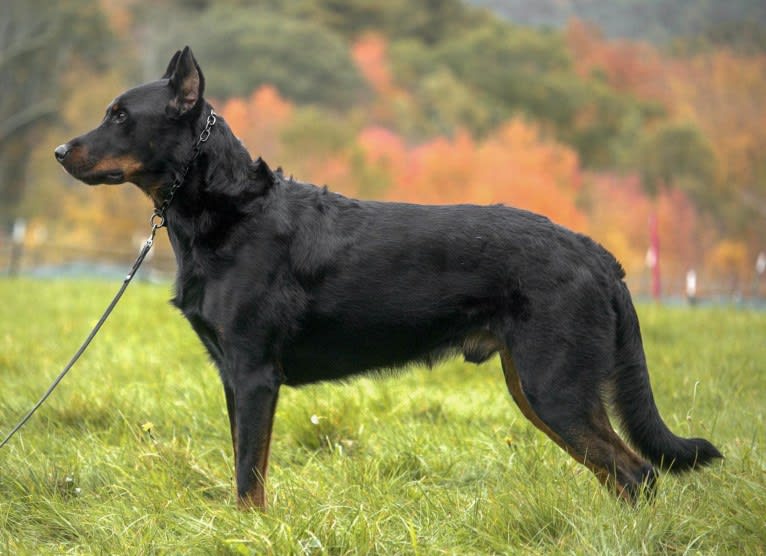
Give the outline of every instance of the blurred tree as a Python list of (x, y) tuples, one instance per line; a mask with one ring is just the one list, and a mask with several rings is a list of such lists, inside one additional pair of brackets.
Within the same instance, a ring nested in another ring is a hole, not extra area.
[[(746, 56), (723, 50), (679, 61), (668, 62), (667, 75), (668, 90), (673, 93), (669, 101), (676, 113), (692, 121), (703, 130), (714, 150), (719, 167), (717, 179), (713, 182), (710, 193), (716, 200), (715, 210), (722, 228), (739, 236), (748, 235), (764, 237), (763, 209), (766, 205), (766, 131), (763, 100), (766, 96), (766, 54)], [(754, 250), (763, 248), (762, 240), (757, 240), (751, 245)]]
[(416, 2), (408, 0), (391, 0), (375, 2), (368, 0), (301, 0), (286, 8), (294, 15), (311, 18), (349, 38), (355, 38), (359, 35), (371, 31), (379, 32), (393, 40), (411, 38), (427, 45), (433, 45), (456, 33), (490, 19), (489, 15), (467, 6), (460, 0), (423, 0)]
[(558, 87), (550, 83), (557, 72), (567, 72), (571, 66), (561, 35), (554, 33), (543, 33), (528, 29), (493, 22), (452, 36), (438, 46), (434, 54), (434, 62), (448, 66), (460, 78), (497, 98), (502, 99), (511, 107), (546, 105), (549, 98)]
[(648, 44), (605, 40), (600, 30), (594, 26), (578, 20), (571, 20), (566, 28), (565, 35), (576, 73), (586, 81), (586, 90), (570, 135), (565, 134), (561, 137), (576, 144), (585, 161), (592, 167), (617, 167), (629, 171), (637, 170), (635, 145), (642, 141), (647, 126), (665, 118), (668, 114), (660, 102), (667, 90), (660, 53)]
[(415, 98), (422, 111), (424, 123), (423, 128), (428, 135), (442, 134), (451, 135), (456, 129), (463, 128), (471, 130), (481, 136), (489, 132), (491, 128), (492, 110), (484, 103), (477, 101), (475, 92), (463, 83), (446, 67), (441, 67), (423, 76), (415, 92)]
[[(394, 185), (386, 194), (389, 199), (437, 204), (471, 202), (480, 204), (505, 203), (544, 214), (558, 222), (574, 229), (584, 230), (587, 223), (584, 213), (577, 207), (576, 199), (581, 185), (579, 160), (576, 153), (568, 147), (544, 138), (537, 126), (519, 119), (513, 119), (478, 142), (465, 131), (458, 132), (451, 138), (437, 137), (406, 152), (405, 164), (391, 159), (401, 152), (397, 141), (378, 133), (378, 140), (371, 141), (369, 135), (363, 145), (368, 151), (368, 159), (378, 161), (384, 160), (388, 169), (393, 172)], [(382, 156), (375, 151), (382, 149)]]
[(678, 38), (673, 41), (671, 49), (675, 55), (689, 55), (702, 52), (709, 52), (717, 49), (728, 48), (741, 54), (750, 55), (761, 53), (766, 53), (766, 21), (760, 23), (754, 20), (724, 21), (713, 20), (697, 34)]
[(731, 294), (742, 295), (742, 289), (750, 280), (754, 273), (752, 264), (753, 260), (749, 255), (747, 245), (740, 241), (724, 239), (720, 241), (709, 251), (705, 265), (710, 269), (710, 273), (717, 279), (725, 284)]
[[(422, 75), (423, 68), (446, 66), (463, 86), (474, 93), (485, 111), (479, 125), (484, 128), (497, 126), (512, 115), (520, 113), (544, 123), (545, 129), (576, 148), (584, 165), (592, 168), (615, 165), (613, 142), (626, 128), (625, 121), (637, 113), (644, 119), (652, 110), (628, 94), (620, 93), (598, 76), (579, 75), (572, 61), (564, 34), (538, 31), (514, 26), (497, 21), (490, 21), (483, 25), (452, 36), (438, 45), (434, 50), (429, 63), (422, 56), (413, 58)], [(398, 62), (396, 68), (404, 67), (404, 72), (417, 73)], [(470, 127), (474, 132), (481, 131), (476, 127)]]
[(645, 100), (661, 100), (664, 92), (664, 83), (663, 60), (659, 51), (648, 43), (619, 40), (606, 40), (599, 28), (577, 19), (573, 19), (568, 24), (564, 32), (567, 44), (577, 73), (584, 78), (591, 77), (604, 82), (618, 91), (635, 95)]
[(406, 172), (408, 155), (406, 145), (400, 136), (388, 129), (376, 126), (371, 126), (362, 130), (356, 139), (357, 157), (354, 163), (367, 169), (360, 186), (360, 195), (364, 197), (377, 198), (383, 197), (391, 187), (397, 177), (402, 175)]
[(373, 95), (366, 101), (367, 118), (370, 124), (394, 126), (409, 130), (417, 127), (413, 120), (420, 122), (419, 114), (414, 113), (418, 108), (414, 106), (411, 93), (398, 84), (391, 70), (389, 62), (389, 41), (382, 34), (370, 32), (360, 36), (351, 47), (352, 57), (359, 70), (364, 77)]
[(286, 174), (321, 185), (327, 184), (333, 189), (348, 195), (359, 196), (359, 176), (353, 172), (362, 169), (352, 164), (356, 126), (352, 120), (338, 117), (313, 107), (303, 107), (295, 112), (294, 118), (284, 126), (280, 138), (283, 156), (276, 164), (284, 167)]
[(315, 103), (335, 109), (347, 109), (365, 93), (364, 83), (351, 60), (348, 47), (343, 38), (329, 29), (312, 21), (293, 19), (281, 14), (263, 9), (243, 8), (217, 3), (202, 13), (197, 12), (167, 15), (167, 6), (159, 4), (144, 7), (139, 17), (150, 29), (145, 33), (152, 36), (151, 48), (166, 55), (153, 61), (153, 73), (159, 76), (172, 52), (189, 43), (201, 65), (206, 78), (208, 96), (223, 98), (248, 95), (263, 84), (272, 84), (288, 100), (298, 103)]
[(709, 142), (697, 127), (688, 123), (668, 123), (661, 126), (655, 131), (647, 136), (637, 152), (644, 187), (650, 195), (656, 195), (661, 188), (679, 187), (687, 192), (701, 205), (710, 207), (715, 205), (715, 200), (709, 197), (713, 190), (710, 186), (716, 179), (715, 155)]
[(272, 86), (264, 85), (252, 93), (247, 99), (234, 98), (227, 101), (217, 109), (228, 123), (233, 131), (243, 142), (248, 148), (253, 157), (262, 156), (269, 164), (282, 163), (281, 159), (282, 153), (281, 137), (285, 127), (291, 123), (295, 110), (293, 105), (280, 96), (278, 91)]
[(295, 116), (284, 128), (281, 137), (284, 147), (298, 157), (316, 155), (321, 158), (335, 152), (342, 150), (353, 142), (356, 130), (352, 122), (343, 120), (313, 107), (304, 107), (296, 112)]
[(13, 0), (4, 3), (0, 15), (0, 72), (4, 76), (0, 83), (0, 227), (6, 227), (15, 214), (25, 187), (25, 173), (33, 146), (43, 125), (52, 121), (56, 115), (56, 109), (66, 92), (61, 81), (62, 75), (69, 70), (73, 59), (80, 58), (99, 69), (109, 37), (97, 0), (76, 0), (52, 3), (42, 0)]
[[(670, 57), (648, 44), (605, 40), (597, 28), (578, 21), (569, 22), (566, 34), (578, 74), (599, 76), (615, 90), (641, 98), (640, 109), (621, 121), (620, 131), (610, 143), (614, 159), (622, 170), (641, 172), (648, 191), (654, 194), (660, 186), (682, 188), (698, 206), (713, 216), (718, 229), (740, 236), (762, 237), (763, 216), (766, 212), (766, 132), (762, 122), (763, 99), (766, 94), (766, 55), (744, 55), (725, 48), (711, 50), (712, 45), (694, 47), (702, 53)], [(601, 126), (610, 119), (600, 112), (596, 118)], [(762, 248), (756, 238), (751, 243), (753, 250)], [(729, 25), (724, 17), (721, 26)]]

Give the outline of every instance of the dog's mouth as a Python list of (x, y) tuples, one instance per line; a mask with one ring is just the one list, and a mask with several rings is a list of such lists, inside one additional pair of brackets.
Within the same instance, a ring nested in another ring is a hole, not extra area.
[(125, 175), (124, 171), (117, 169), (112, 170), (95, 172), (87, 172), (81, 175), (72, 174), (72, 176), (89, 185), (97, 185), (102, 184), (115, 185), (125, 183)]
[(124, 156), (120, 157), (111, 157), (94, 162), (82, 157), (71, 156), (59, 161), (65, 170), (73, 177), (89, 185), (109, 184), (113, 185), (125, 183), (140, 172), (143, 167), (141, 163), (131, 157)]
[(124, 170), (118, 168), (102, 170), (100, 169), (94, 170), (94, 165), (87, 167), (74, 167), (65, 163), (61, 163), (66, 172), (76, 179), (90, 186), (105, 184), (113, 185), (125, 183), (126, 179)]

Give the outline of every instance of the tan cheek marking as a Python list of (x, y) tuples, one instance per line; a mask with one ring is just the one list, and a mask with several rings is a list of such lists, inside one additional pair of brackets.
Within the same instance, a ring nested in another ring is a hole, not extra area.
[(113, 170), (118, 170), (122, 171), (126, 178), (127, 178), (140, 171), (143, 167), (142, 163), (133, 157), (127, 156), (119, 156), (117, 157), (105, 158), (96, 163), (91, 169), (92, 172), (107, 172)]

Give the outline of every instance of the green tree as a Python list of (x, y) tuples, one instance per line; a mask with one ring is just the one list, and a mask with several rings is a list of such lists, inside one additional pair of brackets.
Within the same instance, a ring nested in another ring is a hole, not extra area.
[[(365, 92), (363, 81), (350, 58), (348, 46), (342, 37), (327, 28), (313, 22), (292, 19), (274, 12), (216, 5), (203, 13), (201, 17), (195, 11), (175, 20), (153, 47), (169, 54), (187, 43), (192, 47), (207, 79), (207, 94), (216, 97), (246, 96), (261, 85), (270, 84), (275, 85), (283, 96), (296, 103), (316, 103), (333, 108), (348, 108)], [(165, 60), (157, 59), (155, 72), (159, 73)]]
[[(422, 75), (427, 66), (446, 66), (465, 90), (471, 90), (490, 117), (490, 125), (497, 125), (512, 115), (520, 113), (543, 123), (557, 138), (574, 146), (586, 167), (605, 167), (617, 165), (614, 140), (625, 132), (628, 120), (638, 114), (641, 121), (651, 118), (655, 110), (647, 103), (641, 103), (631, 96), (619, 92), (597, 75), (582, 77), (575, 70), (562, 33), (522, 28), (494, 20), (484, 25), (450, 37), (436, 48), (430, 58), (416, 52), (409, 67), (400, 60), (394, 66), (405, 75)], [(408, 50), (411, 54), (414, 50), (411, 45)], [(486, 130), (486, 121), (480, 122)], [(400, 54), (408, 51), (394, 51)]]
[(409, 0), (391, 0), (374, 2), (369, 0), (301, 0), (285, 4), (285, 8), (291, 15), (310, 18), (351, 39), (362, 33), (372, 30), (379, 32), (392, 39), (411, 38), (427, 45), (433, 45), (458, 32), (477, 25), (492, 18), (487, 14), (467, 6), (460, 0), (420, 0), (416, 2)]
[(638, 164), (641, 170), (643, 184), (646, 191), (653, 196), (663, 187), (677, 187), (685, 191), (700, 205), (709, 209), (714, 208), (718, 200), (715, 196), (715, 188), (711, 186), (716, 182), (716, 167), (715, 154), (712, 147), (707, 139), (696, 126), (688, 123), (671, 123), (663, 125), (653, 132), (647, 135), (638, 150)]

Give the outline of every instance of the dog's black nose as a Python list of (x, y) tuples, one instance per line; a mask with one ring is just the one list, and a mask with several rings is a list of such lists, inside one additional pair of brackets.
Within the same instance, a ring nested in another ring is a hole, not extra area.
[(68, 144), (62, 144), (57, 147), (54, 152), (56, 158), (59, 162), (63, 162), (63, 161), (70, 152), (70, 148)]

